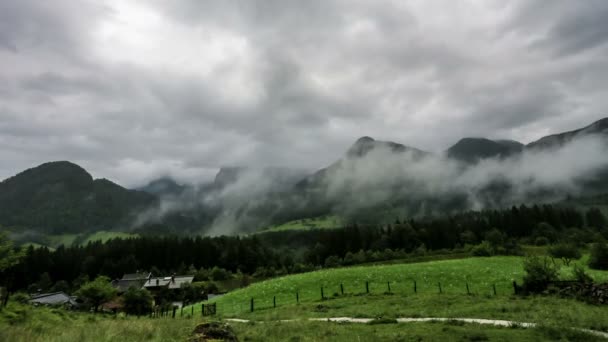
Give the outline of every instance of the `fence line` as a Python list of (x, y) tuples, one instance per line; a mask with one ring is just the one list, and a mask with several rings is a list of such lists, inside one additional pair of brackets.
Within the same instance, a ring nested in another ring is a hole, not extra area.
[[(343, 298), (349, 296), (372, 295), (393, 295), (442, 294), (483, 295), (492, 296), (512, 294), (517, 294), (518, 287), (515, 281), (510, 282), (514, 289), (509, 291), (508, 282), (504, 281), (492, 283), (477, 284), (468, 282), (457, 284), (438, 281), (433, 292), (433, 285), (428, 282), (419, 283), (417, 279), (409, 279), (405, 281), (393, 282), (395, 281), (373, 282), (369, 280), (351, 283), (346, 286), (343, 282), (319, 285), (316, 296), (314, 294), (314, 290), (309, 288), (305, 291), (296, 290), (291, 293), (284, 292), (272, 293), (264, 296), (252, 297), (245, 301), (241, 300), (230, 300), (220, 305), (208, 302), (191, 305), (192, 312), (190, 317), (194, 317), (194, 305), (201, 305), (201, 316), (214, 315), (220, 313), (245, 313), (272, 309), (293, 304), (321, 302), (334, 298)], [(205, 306), (214, 305), (212, 313), (205, 311)], [(167, 317), (171, 315), (168, 311), (160, 314), (160, 317)], [(159, 317), (159, 315), (151, 314), (151, 317)], [(497, 283), (502, 286), (497, 289)], [(175, 313), (171, 316), (175, 319)]]

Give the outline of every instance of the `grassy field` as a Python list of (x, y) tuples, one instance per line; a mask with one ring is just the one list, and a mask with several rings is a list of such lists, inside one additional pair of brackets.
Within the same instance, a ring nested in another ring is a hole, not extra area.
[[(378, 320), (376, 324), (353, 324), (301, 321), (287, 322), (243, 323), (230, 323), (239, 340), (244, 341), (428, 341), (555, 341), (602, 341), (597, 337), (567, 329), (545, 326), (529, 329), (497, 327), (463, 323), (454, 321), (401, 324), (392, 324), (391, 320)], [(61, 309), (35, 308), (14, 303), (0, 312), (0, 341), (22, 342), (87, 341), (187, 341), (195, 326), (205, 320), (199, 317), (153, 319), (146, 317), (137, 318), (133, 317), (100, 315), (70, 312)]]
[(139, 234), (134, 234), (121, 232), (107, 231), (99, 231), (91, 234), (72, 234), (50, 235), (45, 237), (46, 242), (42, 243), (30, 242), (22, 243), (21, 246), (26, 247), (32, 246), (35, 248), (46, 247), (52, 250), (56, 249), (59, 245), (70, 246), (74, 244), (85, 245), (90, 242), (97, 241), (105, 242), (114, 238), (130, 238), (139, 237)]
[(360, 324), (338, 324), (322, 322), (273, 322), (275, 323), (251, 324), (232, 324), (239, 338), (244, 341), (345, 341), (349, 342), (360, 341), (525, 341), (605, 341), (604, 339), (574, 331), (566, 330), (547, 326), (530, 329), (490, 327), (473, 324), (464, 325), (459, 322), (398, 324), (380, 324), (376, 325)]
[(111, 239), (116, 238), (122, 238), (122, 239), (139, 237), (139, 235), (135, 234), (119, 232), (107, 231), (100, 231), (92, 234), (86, 237), (81, 243), (81, 245), (86, 245), (88, 242), (99, 241), (105, 242)]
[(0, 341), (22, 342), (87, 341), (185, 341), (198, 321), (194, 319), (160, 319), (140, 318), (119, 316), (115, 317), (98, 314), (72, 312), (61, 309), (55, 309), (40, 307), (32, 307), (11, 302), (8, 307), (0, 311)]
[(81, 235), (77, 234), (63, 234), (59, 235), (52, 235), (48, 237), (49, 241), (49, 246), (55, 248), (61, 245), (67, 246), (71, 246), (79, 237)]
[[(555, 325), (565, 323), (569, 326), (608, 330), (608, 321), (604, 319), (606, 309), (570, 299), (540, 296), (525, 297), (513, 296), (512, 280), (521, 283), (524, 274), (521, 257), (492, 257), (437, 261), (412, 264), (366, 266), (332, 269), (282, 277), (253, 284), (246, 288), (232, 292), (215, 300), (220, 317), (236, 317), (263, 321), (309, 317), (338, 317), (342, 316), (357, 317), (462, 317), (504, 319)], [(608, 272), (588, 271), (598, 281), (608, 281)], [(566, 278), (572, 275), (572, 268), (562, 267), (562, 276)], [(254, 298), (254, 312), (250, 312), (251, 298)], [(321, 286), (325, 299), (321, 300)], [(340, 283), (344, 288), (344, 296), (341, 291)], [(367, 280), (369, 293), (365, 290)], [(200, 304), (195, 308), (200, 311)]]
[[(489, 257), (424, 262), (420, 263), (366, 266), (332, 269), (282, 277), (256, 283), (216, 299), (218, 313), (213, 320), (236, 317), (253, 321), (249, 323), (230, 323), (241, 341), (364, 341), (379, 340), (402, 341), (557, 341), (599, 341), (599, 338), (565, 328), (572, 327), (608, 331), (605, 307), (590, 305), (579, 301), (551, 296), (537, 296), (523, 297), (513, 295), (512, 280), (521, 281), (523, 274), (522, 257)], [(201, 318), (200, 303), (194, 306), (194, 317), (190, 317), (191, 307), (184, 308), (184, 317), (155, 319), (68, 312), (60, 309), (35, 308), (11, 302), (0, 314), (0, 341), (185, 341), (196, 325), (209, 318)], [(539, 327), (527, 329), (515, 327), (504, 328), (457, 322), (438, 322), (391, 324), (396, 317), (456, 317), (499, 319), (537, 323)], [(378, 324), (362, 324), (311, 322), (306, 318), (353, 317), (382, 318)], [(608, 281), (608, 272), (588, 271), (598, 281)], [(562, 277), (571, 276), (572, 268), (562, 267)], [(250, 299), (254, 297), (254, 311), (250, 312)], [(321, 285), (326, 299), (321, 300)], [(299, 295), (300, 304), (296, 304), (296, 291)], [(291, 322), (278, 322), (287, 319), (296, 319)], [(344, 294), (341, 293), (340, 284), (344, 285)], [(278, 304), (274, 309), (273, 296)], [(465, 290), (468, 282), (470, 295)], [(369, 294), (365, 289), (368, 280)], [(493, 284), (498, 294), (494, 295)]]
[(292, 221), (279, 225), (272, 226), (265, 229), (261, 230), (261, 232), (273, 232), (291, 230), (299, 230), (320, 229), (337, 228), (341, 227), (343, 223), (340, 217), (335, 216), (321, 216), (323, 217), (309, 218), (301, 219)]

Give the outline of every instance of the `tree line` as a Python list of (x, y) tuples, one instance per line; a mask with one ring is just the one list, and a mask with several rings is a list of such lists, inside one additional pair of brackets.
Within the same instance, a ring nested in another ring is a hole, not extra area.
[(19, 263), (7, 268), (0, 276), (10, 280), (10, 289), (25, 289), (30, 285), (41, 281), (66, 284), (75, 287), (100, 275), (115, 279), (138, 270), (152, 271), (155, 276), (215, 268), (243, 274), (274, 275), (264, 270), (279, 270), (280, 274), (301, 272), (323, 266), (334, 266), (338, 264), (351, 264), (379, 259), (395, 258), (414, 253), (461, 249), (466, 246), (476, 246), (473, 252), (484, 255), (517, 253), (517, 244), (551, 244), (561, 241), (580, 245), (608, 238), (607, 220), (600, 210), (592, 209), (582, 212), (574, 209), (550, 205), (522, 206), (502, 210), (471, 211), (445, 217), (414, 220), (396, 219), (392, 225), (348, 225), (344, 228), (323, 230), (272, 232), (247, 236), (194, 237), (147, 237), (111, 240), (106, 242), (91, 242), (84, 246), (61, 246), (55, 250), (28, 247)]

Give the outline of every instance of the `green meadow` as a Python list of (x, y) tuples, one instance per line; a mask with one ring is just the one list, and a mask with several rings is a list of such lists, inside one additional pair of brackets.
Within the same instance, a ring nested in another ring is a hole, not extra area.
[(322, 229), (328, 229), (341, 227), (343, 225), (343, 221), (340, 217), (329, 215), (320, 217), (300, 219), (287, 222), (282, 224), (269, 227), (265, 229), (261, 230), (261, 232), (275, 232), (291, 230), (299, 230)]
[[(220, 317), (235, 317), (253, 320), (274, 320), (316, 317), (365, 317), (369, 318), (384, 317), (461, 317), (499, 319), (551, 324), (567, 324), (568, 326), (608, 330), (605, 308), (586, 304), (579, 301), (551, 296), (538, 296), (522, 297), (513, 295), (513, 281), (521, 284), (524, 274), (522, 257), (499, 256), (436, 261), (408, 264), (362, 266), (322, 270), (308, 273), (286, 276), (253, 284), (210, 301), (217, 304), (217, 310)], [(608, 281), (608, 271), (586, 270), (597, 281)], [(564, 280), (572, 276), (572, 267), (563, 266), (561, 270)], [(200, 304), (196, 304), (195, 311), (200, 311)], [(255, 308), (251, 313), (251, 299)], [(577, 262), (583, 265), (584, 259)]]

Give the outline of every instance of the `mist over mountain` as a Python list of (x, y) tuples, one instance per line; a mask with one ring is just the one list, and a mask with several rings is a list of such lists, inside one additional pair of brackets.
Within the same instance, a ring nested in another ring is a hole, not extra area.
[(47, 163), (19, 174), (0, 183), (0, 225), (17, 226), (49, 232), (104, 229), (116, 229), (158, 232), (201, 233), (212, 235), (254, 231), (268, 225), (306, 217), (334, 214), (354, 222), (377, 222), (396, 218), (436, 216), (471, 209), (496, 208), (517, 204), (558, 201), (568, 196), (592, 195), (608, 191), (607, 120), (603, 119), (582, 129), (544, 137), (526, 146), (516, 141), (464, 138), (443, 153), (435, 154), (394, 142), (376, 140), (370, 137), (359, 138), (335, 163), (315, 172), (288, 168), (225, 167), (220, 169), (213, 181), (199, 184), (180, 184), (168, 176), (153, 181), (136, 191), (128, 190), (106, 180), (94, 180), (82, 167), (66, 162)]

